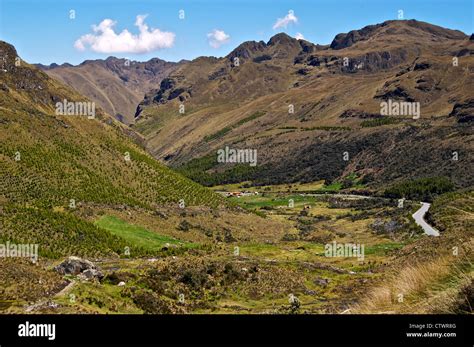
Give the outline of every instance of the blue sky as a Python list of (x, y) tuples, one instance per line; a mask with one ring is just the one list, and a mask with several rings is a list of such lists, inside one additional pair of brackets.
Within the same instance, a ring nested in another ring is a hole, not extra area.
[[(473, 31), (473, 0), (401, 0), (397, 1), (357, 0), (226, 0), (67, 0), (0, 0), (0, 39), (15, 45), (20, 56), (28, 62), (45, 64), (66, 62), (77, 64), (87, 59), (105, 58), (110, 55), (143, 61), (155, 57), (171, 61), (194, 58), (200, 56), (224, 56), (241, 43), (248, 40), (267, 40), (277, 32), (285, 32), (292, 36), (302, 34), (305, 39), (314, 43), (329, 44), (336, 34), (397, 18), (399, 10), (403, 10), (404, 18), (421, 20), (452, 29), (458, 29), (470, 35)], [(133, 36), (124, 52), (116, 52), (124, 47), (120, 36), (111, 42), (99, 32), (93, 32), (92, 25), (98, 25), (105, 19), (110, 19), (116, 23), (111, 27), (116, 36), (126, 28)], [(135, 23), (137, 15), (149, 15), (142, 21), (148, 26), (147, 31), (159, 29), (145, 39), (138, 36), (139, 30)], [(288, 26), (273, 28), (278, 20), (288, 16), (289, 10), (293, 10), (294, 17), (287, 17)], [(94, 34), (92, 38), (82, 39), (82, 51), (74, 43), (86, 34)], [(184, 10), (185, 19), (179, 19), (179, 10)], [(70, 20), (70, 10), (75, 10), (75, 18)], [(218, 29), (214, 42), (209, 36)]]

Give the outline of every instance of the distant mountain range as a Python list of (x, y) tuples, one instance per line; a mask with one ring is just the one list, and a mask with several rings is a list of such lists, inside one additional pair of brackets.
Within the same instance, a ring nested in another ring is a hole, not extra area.
[[(57, 66), (44, 69), (48, 74), (64, 82), (94, 100), (109, 113), (130, 125), (136, 115), (134, 129), (145, 137), (147, 146), (153, 155), (187, 171), (199, 168), (201, 183), (210, 183), (204, 177), (214, 172), (224, 173), (224, 181), (252, 180), (262, 183), (325, 180), (341, 180), (354, 173), (376, 184), (429, 175), (448, 176), (461, 186), (473, 184), (468, 173), (472, 150), (472, 125), (474, 106), (473, 38), (461, 32), (414, 20), (384, 22), (337, 35), (330, 45), (316, 45), (304, 40), (297, 40), (283, 33), (275, 35), (267, 42), (245, 41), (224, 58), (204, 57), (178, 63), (168, 63), (158, 59), (126, 66), (124, 60), (113, 58), (85, 62), (78, 66)], [(217, 163), (201, 165), (220, 148), (227, 146), (258, 149), (259, 168), (243, 173), (231, 165)], [(419, 102), (420, 118), (416, 120), (409, 114), (381, 115), (381, 102)], [(449, 161), (452, 152), (460, 152), (463, 161)], [(179, 112), (180, 105), (184, 105), (184, 114)], [(342, 160), (345, 152), (350, 158)]]
[(104, 60), (88, 60), (76, 66), (66, 63), (59, 65), (54, 63), (48, 66), (37, 64), (35, 65), (45, 71), (52, 77), (75, 89), (82, 94), (93, 100), (108, 113), (124, 123), (129, 124), (134, 122), (134, 117), (138, 103), (142, 100), (146, 92), (160, 84), (161, 80), (174, 70), (180, 64), (164, 61), (155, 57), (146, 62), (138, 62), (110, 57)]

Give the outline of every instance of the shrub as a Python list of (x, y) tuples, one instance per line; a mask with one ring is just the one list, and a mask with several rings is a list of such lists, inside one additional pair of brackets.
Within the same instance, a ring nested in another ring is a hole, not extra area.
[(384, 195), (390, 198), (404, 198), (414, 200), (418, 200), (431, 202), (435, 196), (451, 191), (455, 188), (453, 183), (447, 177), (429, 177), (427, 178), (423, 178), (401, 182), (385, 190)]
[(375, 127), (385, 125), (398, 123), (399, 121), (398, 119), (389, 117), (383, 117), (375, 119), (362, 121), (361, 124), (362, 127)]

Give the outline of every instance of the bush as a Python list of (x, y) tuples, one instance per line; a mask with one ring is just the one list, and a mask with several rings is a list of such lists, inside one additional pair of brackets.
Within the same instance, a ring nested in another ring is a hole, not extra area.
[(361, 124), (362, 127), (374, 127), (391, 124), (398, 123), (399, 121), (398, 119), (389, 117), (383, 117), (375, 119), (362, 121)]
[(207, 280), (207, 276), (206, 273), (199, 270), (191, 269), (189, 269), (184, 272), (180, 280), (182, 283), (194, 289), (197, 289), (203, 287)]
[(255, 63), (259, 63), (263, 61), (271, 60), (273, 58), (269, 55), (265, 54), (261, 56), (259, 56), (254, 58), (253, 60)]
[(428, 178), (423, 178), (401, 182), (384, 191), (384, 196), (390, 198), (403, 198), (431, 202), (435, 196), (451, 191), (455, 188), (453, 183), (447, 177), (432, 177)]
[(187, 220), (182, 220), (179, 225), (178, 228), (178, 230), (185, 231), (183, 232), (188, 232), (192, 226)]

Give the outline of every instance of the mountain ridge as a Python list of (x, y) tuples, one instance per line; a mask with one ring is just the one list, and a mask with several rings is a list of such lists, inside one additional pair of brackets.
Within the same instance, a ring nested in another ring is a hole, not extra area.
[[(174, 166), (184, 165), (194, 159), (205, 158), (226, 145), (260, 149), (261, 174), (245, 176), (269, 184), (268, 176), (275, 181), (341, 180), (353, 170), (360, 175), (373, 175), (375, 185), (402, 179), (404, 170), (397, 163), (416, 161), (424, 152), (422, 142), (417, 145), (412, 157), (403, 157), (396, 153), (393, 142), (409, 147), (408, 139), (403, 140), (403, 134), (416, 134), (427, 141), (433, 141), (434, 150), (433, 167), (419, 167), (412, 172), (414, 178), (432, 173), (451, 176), (460, 185), (471, 185), (472, 181), (461, 182), (444, 162), (450, 146), (462, 148), (469, 156), (468, 143), (457, 142), (464, 136), (469, 136), (469, 128), (463, 128), (457, 119), (467, 121), (466, 113), (471, 112), (469, 90), (473, 85), (471, 62), (474, 47), (466, 34), (413, 20), (407, 21), (391, 21), (374, 26), (364, 27), (366, 33), (345, 48), (317, 47), (303, 40), (296, 40), (285, 34), (278, 34), (268, 43), (251, 41), (242, 43), (224, 58), (199, 58), (181, 66), (168, 76), (164, 84), (148, 93), (137, 110), (137, 121), (134, 128), (145, 136), (148, 148), (154, 156)], [(399, 102), (420, 102), (422, 117), (418, 124), (409, 116), (382, 117), (380, 104), (390, 99)], [(436, 137), (452, 126), (458, 137), (455, 143), (436, 144)], [(393, 153), (380, 153), (380, 158), (393, 158), (391, 164), (379, 160), (371, 162), (375, 151), (365, 144), (392, 148)], [(319, 148), (327, 152), (322, 159), (308, 157), (304, 152), (308, 151), (316, 155)], [(207, 172), (232, 170), (230, 165), (216, 165)], [(353, 156), (347, 164), (342, 160), (342, 153), (349, 150)], [(467, 163), (463, 162), (455, 170), (467, 170)], [(456, 104), (458, 119), (450, 116)], [(367, 117), (384, 119), (370, 122), (362, 120)], [(188, 110), (182, 115), (178, 111), (181, 104)], [(459, 56), (460, 65), (453, 65), (453, 58)], [(288, 113), (290, 103), (295, 113)], [(468, 177), (457, 171), (457, 177)], [(346, 36), (338, 36), (343, 43)], [(237, 65), (233, 58), (239, 58)]]
[[(175, 65), (167, 72), (149, 84), (142, 100), (136, 95), (134, 100), (138, 105), (129, 105), (134, 129), (143, 135), (149, 151), (156, 157), (177, 167), (197, 158), (203, 158), (226, 144), (265, 147), (260, 163), (274, 167), (279, 160), (281, 176), (287, 175), (285, 165), (295, 168), (296, 172), (288, 180), (305, 179), (343, 179), (350, 167), (355, 168), (363, 164), (332, 162), (333, 169), (319, 168), (321, 175), (304, 175), (305, 170), (295, 163), (290, 163), (299, 152), (298, 147), (311, 149), (317, 141), (329, 142), (327, 152), (344, 151), (323, 135), (326, 131), (316, 129), (352, 129), (354, 138), (345, 147), (360, 148), (364, 142), (380, 143), (379, 132), (385, 129), (402, 133), (414, 125), (405, 117), (393, 117), (387, 122), (395, 124), (365, 129), (366, 118), (380, 118), (380, 103), (391, 99), (408, 102), (420, 101), (425, 118), (421, 122), (437, 129), (432, 136), (444, 126), (453, 126), (452, 121), (469, 125), (472, 103), (465, 91), (472, 82), (469, 64), (474, 51), (469, 36), (461, 32), (414, 20), (391, 20), (336, 35), (330, 45), (317, 45), (305, 40), (297, 40), (284, 33), (277, 33), (267, 41), (245, 41), (223, 57), (201, 57)], [(107, 60), (85, 61), (81, 65), (109, 65), (110, 71), (125, 61), (110, 56)], [(364, 175), (375, 171), (376, 180), (382, 180), (383, 169), (370, 167), (359, 172)], [(463, 67), (456, 70), (452, 62), (453, 56), (464, 60)], [(289, 103), (295, 106), (295, 115), (291, 116), (286, 111)], [(275, 145), (281, 141), (290, 141), (287, 150)], [(335, 141), (348, 140), (343, 136), (335, 132)], [(437, 164), (433, 172), (448, 173)], [(187, 109), (182, 117), (178, 111), (181, 104)], [(359, 132), (362, 138), (376, 136), (361, 142), (356, 138)], [(304, 139), (303, 134), (317, 136), (313, 139)], [(271, 134), (276, 138), (262, 142)], [(106, 103), (114, 104), (106, 95)], [(392, 170), (398, 171), (395, 161)]]
[[(219, 58), (211, 57), (199, 57), (190, 61), (184, 60), (175, 63), (165, 61), (159, 58), (152, 58), (147, 61), (141, 62), (110, 56), (105, 59), (86, 60), (75, 66), (68, 63), (59, 64), (53, 63), (49, 65), (35, 64), (53, 77), (71, 86), (80, 92), (95, 101), (110, 114), (126, 124), (134, 124), (134, 119), (141, 111), (140, 102), (148, 98), (144, 95), (157, 88), (162, 79), (166, 78), (181, 65), (197, 62), (204, 59), (227, 59), (231, 60), (237, 57), (245, 60), (251, 57), (257, 61), (262, 62), (270, 58), (264, 51), (274, 46), (273, 57), (283, 59), (288, 55), (294, 55), (301, 50), (300, 54), (311, 53), (331, 49), (338, 50), (349, 47), (358, 42), (366, 41), (380, 29), (402, 22), (408, 27), (413, 28), (422, 32), (445, 37), (461, 39), (467, 36), (460, 31), (442, 28), (431, 24), (414, 20), (405, 21), (386, 21), (380, 24), (370, 25), (358, 30), (337, 34), (329, 45), (321, 45), (312, 43), (306, 40), (298, 40), (282, 32), (274, 35), (266, 42), (262, 41), (244, 41), (224, 57)], [(127, 72), (126, 62), (134, 66), (136, 73)], [(316, 60), (311, 63), (316, 65), (321, 63)], [(278, 46), (282, 47), (278, 55)], [(258, 52), (263, 53), (259, 56), (255, 56)]]
[(155, 84), (159, 84), (164, 77), (177, 66), (182, 63), (167, 62), (158, 58), (153, 58), (143, 62), (132, 61), (111, 56), (105, 59), (86, 60), (80, 64), (75, 66), (66, 63), (61, 65), (52, 64), (47, 67), (40, 65), (36, 65), (52, 77), (72, 87), (82, 94), (93, 100), (108, 113), (125, 124), (130, 124), (134, 122), (134, 115), (138, 104), (148, 90), (152, 88)]

